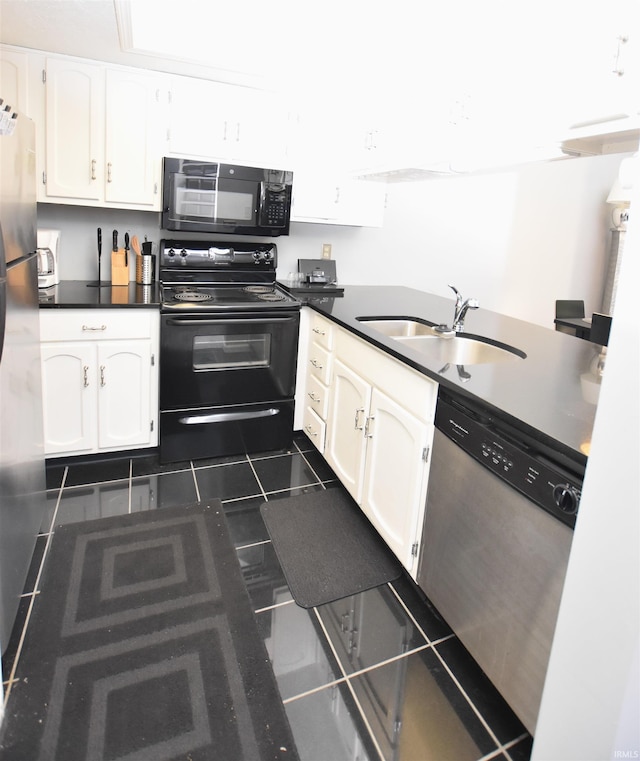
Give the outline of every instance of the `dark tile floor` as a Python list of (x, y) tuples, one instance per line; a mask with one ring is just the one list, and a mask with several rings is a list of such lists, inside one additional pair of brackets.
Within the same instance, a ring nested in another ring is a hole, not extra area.
[(127, 458), (65, 466), (50, 463), (47, 469), (47, 511), (11, 641), (3, 659), (6, 701), (10, 701), (13, 681), (30, 678), (20, 672), (20, 647), (40, 585), (41, 568), (54, 524), (97, 518), (126, 512), (174, 506), (216, 497), (222, 500), (232, 538), (302, 761), (388, 761), (400, 759), (447, 761), (476, 761), (480, 759), (528, 761), (533, 740), (438, 614), (408, 577), (322, 607), (306, 610), (294, 604), (258, 509), (263, 501), (303, 492), (341, 487), (331, 470), (303, 435), (296, 435), (293, 448), (284, 452), (159, 465), (156, 457)]

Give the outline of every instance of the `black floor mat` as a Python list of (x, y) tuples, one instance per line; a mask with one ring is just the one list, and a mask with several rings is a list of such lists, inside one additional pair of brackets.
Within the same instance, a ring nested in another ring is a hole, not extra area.
[(219, 500), (209, 504), (156, 510), (56, 527), (41, 592), (36, 601), (18, 671), (30, 677), (13, 685), (7, 705), (0, 748), (0, 758), (15, 761), (92, 761), (96, 759), (167, 759), (260, 761), (298, 758), (267, 653), (257, 627)]
[(398, 578), (401, 572), (400, 564), (353, 500), (342, 489), (332, 488), (285, 499), (273, 500), (262, 504), (261, 512), (291, 592), (297, 604), (305, 608), (315, 607), (380, 585)]

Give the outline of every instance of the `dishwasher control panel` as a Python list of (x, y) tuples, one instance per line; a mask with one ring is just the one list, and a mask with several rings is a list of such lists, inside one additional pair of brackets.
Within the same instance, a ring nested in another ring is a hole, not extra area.
[(533, 452), (525, 444), (514, 441), (512, 431), (507, 439), (493, 422), (486, 424), (440, 398), (436, 412), (436, 427), (474, 459), (532, 501), (570, 527), (574, 527), (581, 494), (581, 482), (566, 471)]

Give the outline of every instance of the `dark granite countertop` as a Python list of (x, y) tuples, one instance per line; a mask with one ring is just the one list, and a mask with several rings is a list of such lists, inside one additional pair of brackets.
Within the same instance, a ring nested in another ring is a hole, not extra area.
[(145, 286), (132, 282), (127, 286), (113, 286), (109, 284), (99, 287), (92, 287), (88, 286), (89, 281), (64, 280), (57, 285), (47, 289), (39, 289), (40, 308), (160, 308), (160, 290), (158, 282)]
[(589, 371), (601, 348), (578, 338), (481, 308), (467, 313), (464, 334), (480, 336), (515, 347), (526, 354), (526, 358), (512, 361), (464, 366), (463, 378), (455, 364), (444, 368), (441, 363), (429, 364), (425, 356), (359, 322), (357, 317), (404, 317), (421, 318), (433, 324), (451, 323), (454, 305), (453, 299), (447, 299), (405, 287), (381, 286), (346, 286), (343, 296), (300, 299), (304, 303), (433, 379), (461, 396), (483, 404), (497, 417), (501, 417), (521, 431), (581, 465), (586, 463), (596, 409), (599, 380)]

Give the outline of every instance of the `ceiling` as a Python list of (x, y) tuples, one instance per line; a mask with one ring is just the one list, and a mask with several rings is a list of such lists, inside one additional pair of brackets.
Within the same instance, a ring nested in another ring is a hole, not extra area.
[(0, 0), (0, 41), (5, 44), (287, 93), (322, 114), (336, 122), (367, 113), (419, 125), (431, 119), (434, 112), (448, 114), (451, 123), (462, 129), (470, 119), (486, 128), (479, 132), (483, 142), (502, 124), (501, 147), (507, 134), (537, 133), (539, 120), (549, 128), (568, 123), (567, 113), (579, 112), (575, 102), (581, 98), (589, 107), (591, 78), (583, 74), (586, 65), (609, 72), (608, 49), (598, 58), (603, 28), (629, 20), (629, 13), (613, 12), (636, 8), (637, 0), (544, 0), (524, 5), (508, 0), (392, 0), (326, 0), (314, 4), (298, 0), (103, 0)]
[(357, 84), (383, 85), (401, 67), (406, 74), (396, 80), (401, 89), (407, 72), (425, 72), (428, 62), (444, 61), (446, 20), (437, 21), (433, 3), (418, 4), (413, 0), (398, 0), (393, 4), (379, 0), (323, 0), (322, 4), (311, 5), (300, 0), (235, 0), (231, 3), (217, 0), (181, 0), (171, 4), (154, 0), (0, 0), (0, 39), (2, 43), (115, 63), (269, 89), (338, 91), (344, 93)]

